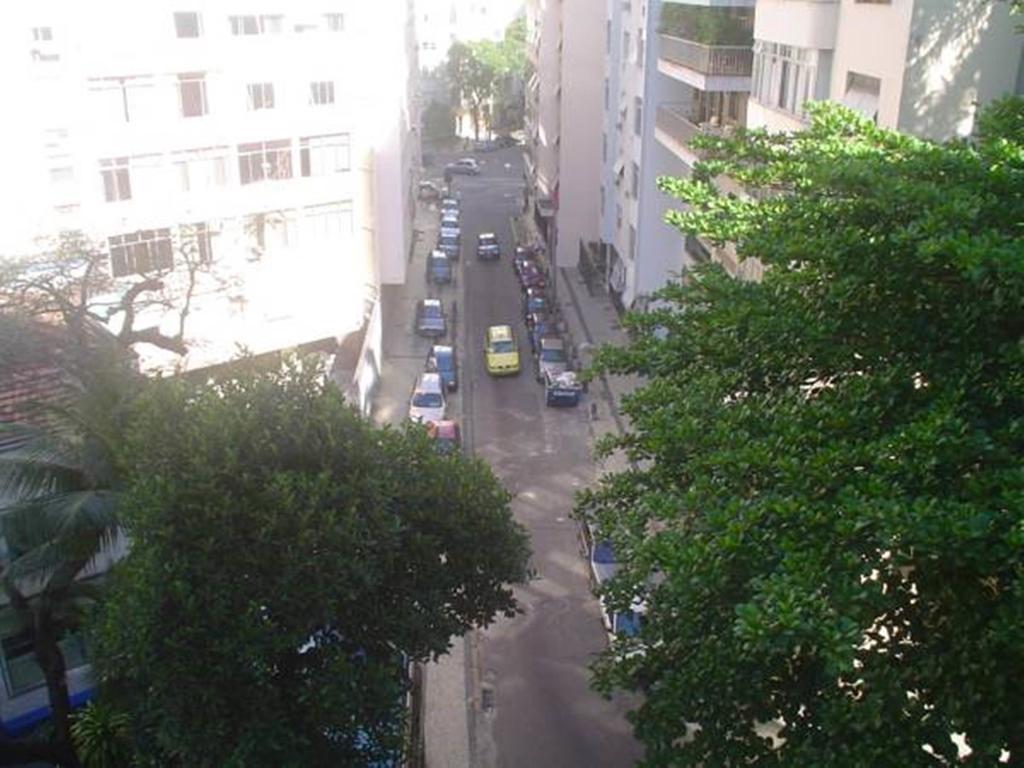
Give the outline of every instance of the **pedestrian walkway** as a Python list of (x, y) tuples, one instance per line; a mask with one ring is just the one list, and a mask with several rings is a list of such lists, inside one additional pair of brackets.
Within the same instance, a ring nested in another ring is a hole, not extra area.
[[(425, 259), (436, 243), (439, 217), (437, 207), (419, 203), (414, 220), (415, 240), (404, 284), (383, 286), (381, 292), (383, 347), (380, 383), (374, 400), (373, 417), (380, 424), (401, 425), (407, 417), (410, 394), (416, 378), (423, 370), (431, 342), (416, 335), (414, 331), (414, 313), (416, 301), (425, 297), (442, 298), (448, 315), (449, 333), (445, 341), (452, 344), (459, 333), (459, 281), (452, 286), (438, 287), (427, 283)], [(437, 662), (423, 665), (422, 717), (425, 764), (431, 768), (462, 768), (470, 765), (469, 725), (467, 702), (465, 637), (453, 638), (452, 651)], [(448, 415), (462, 421), (461, 398), (456, 394), (448, 396)]]

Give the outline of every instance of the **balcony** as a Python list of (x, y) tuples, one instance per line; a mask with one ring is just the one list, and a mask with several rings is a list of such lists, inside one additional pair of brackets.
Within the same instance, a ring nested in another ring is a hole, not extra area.
[(752, 69), (753, 53), (751, 46), (708, 45), (663, 34), (659, 36), (661, 44), (660, 59), (707, 76), (725, 76), (750, 77)]
[(655, 123), (655, 135), (658, 140), (684, 162), (691, 165), (700, 158), (700, 153), (689, 146), (691, 139), (699, 135), (727, 135), (733, 130), (743, 124), (743, 119), (723, 119), (719, 114), (712, 114), (705, 110), (687, 105), (668, 104), (657, 107)]

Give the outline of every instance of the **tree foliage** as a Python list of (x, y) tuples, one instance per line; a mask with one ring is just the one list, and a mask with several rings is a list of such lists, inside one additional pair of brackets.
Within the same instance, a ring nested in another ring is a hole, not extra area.
[(421, 427), (376, 429), (365, 423), (311, 365), (293, 360), (284, 370), (260, 371), (246, 363), (211, 382), (160, 382), (140, 400), (125, 453), (130, 479), (121, 505), (133, 548), (115, 574), (95, 632), (98, 669), (106, 691), (130, 713), (143, 739), (142, 753), (159, 755), (164, 766), (300, 766), (364, 764), (400, 747), (405, 685), (402, 658), (427, 659), (447, 652), (451, 638), (517, 608), (509, 584), (525, 579), (528, 550), (524, 531), (510, 518), (509, 496), (484, 463), (474, 459), (438, 456)]
[[(600, 687), (642, 689), (647, 695), (633, 717), (650, 765), (911, 766), (958, 762), (952, 734), (963, 734), (975, 764), (994, 765), (1004, 749), (1013, 765), (1023, 765), (1024, 651), (1024, 343), (1024, 146), (1019, 128), (1024, 102), (1011, 99), (989, 111), (976, 140), (939, 145), (884, 130), (836, 105), (814, 104), (809, 129), (791, 136), (754, 132), (701, 142), (708, 159), (691, 180), (662, 179), (661, 188), (687, 204), (669, 218), (682, 231), (725, 243), (767, 265), (762, 283), (738, 282), (711, 265), (662, 290), (653, 312), (628, 317), (632, 343), (599, 355), (604, 371), (642, 375), (645, 384), (623, 403), (632, 430), (604, 446), (632, 458), (632, 469), (608, 477), (581, 498), (578, 511), (614, 541), (624, 567), (610, 594), (620, 607), (645, 598), (648, 614), (638, 642), (619, 642), (596, 668)], [(753, 193), (743, 200), (719, 195), (708, 179), (728, 172)]]

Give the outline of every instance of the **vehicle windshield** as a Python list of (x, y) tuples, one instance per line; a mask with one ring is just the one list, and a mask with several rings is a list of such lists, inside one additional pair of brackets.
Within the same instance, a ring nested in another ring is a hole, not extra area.
[(421, 408), (437, 408), (443, 406), (443, 397), (438, 393), (417, 391), (414, 395), (412, 401), (413, 406)]
[(443, 244), (453, 244), (457, 242), (459, 237), (458, 233), (454, 231), (442, 231), (440, 238), (440, 242)]
[(481, 245), (486, 246), (492, 246), (497, 244), (496, 238), (494, 236), (486, 235), (481, 235), (479, 239)]
[(423, 305), (422, 312), (423, 316), (427, 318), (438, 318), (442, 317), (442, 312), (440, 306), (434, 305)]
[(564, 350), (560, 348), (546, 348), (542, 350), (541, 359), (546, 362), (565, 362), (565, 357)]
[(451, 355), (447, 353), (442, 353), (438, 354), (435, 354), (432, 360), (433, 366), (439, 370), (451, 370), (453, 367), (453, 360)]
[(491, 343), (491, 352), (500, 354), (505, 353), (511, 353), (515, 351), (515, 344), (510, 340), (498, 340)]

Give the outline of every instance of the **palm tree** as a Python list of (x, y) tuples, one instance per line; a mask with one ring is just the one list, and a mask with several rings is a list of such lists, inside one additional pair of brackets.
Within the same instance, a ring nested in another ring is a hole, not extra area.
[(70, 381), (65, 402), (33, 404), (34, 424), (0, 424), (0, 435), (18, 446), (0, 454), (0, 498), (8, 502), (0, 507), (0, 523), (11, 557), (0, 573), (0, 582), (24, 632), (30, 634), (35, 657), (45, 677), (53, 717), (54, 737), (49, 745), (40, 745), (46, 758), (68, 768), (80, 765), (74, 750), (70, 728), (71, 709), (64, 654), (59, 644), (64, 635), (79, 628), (83, 603), (96, 598), (95, 588), (78, 579), (118, 538), (117, 502), (118, 494), (117, 452), (124, 426), (126, 410), (139, 384), (123, 362), (123, 355), (93, 347), (86, 355), (75, 354), (76, 363), (62, 366)]

